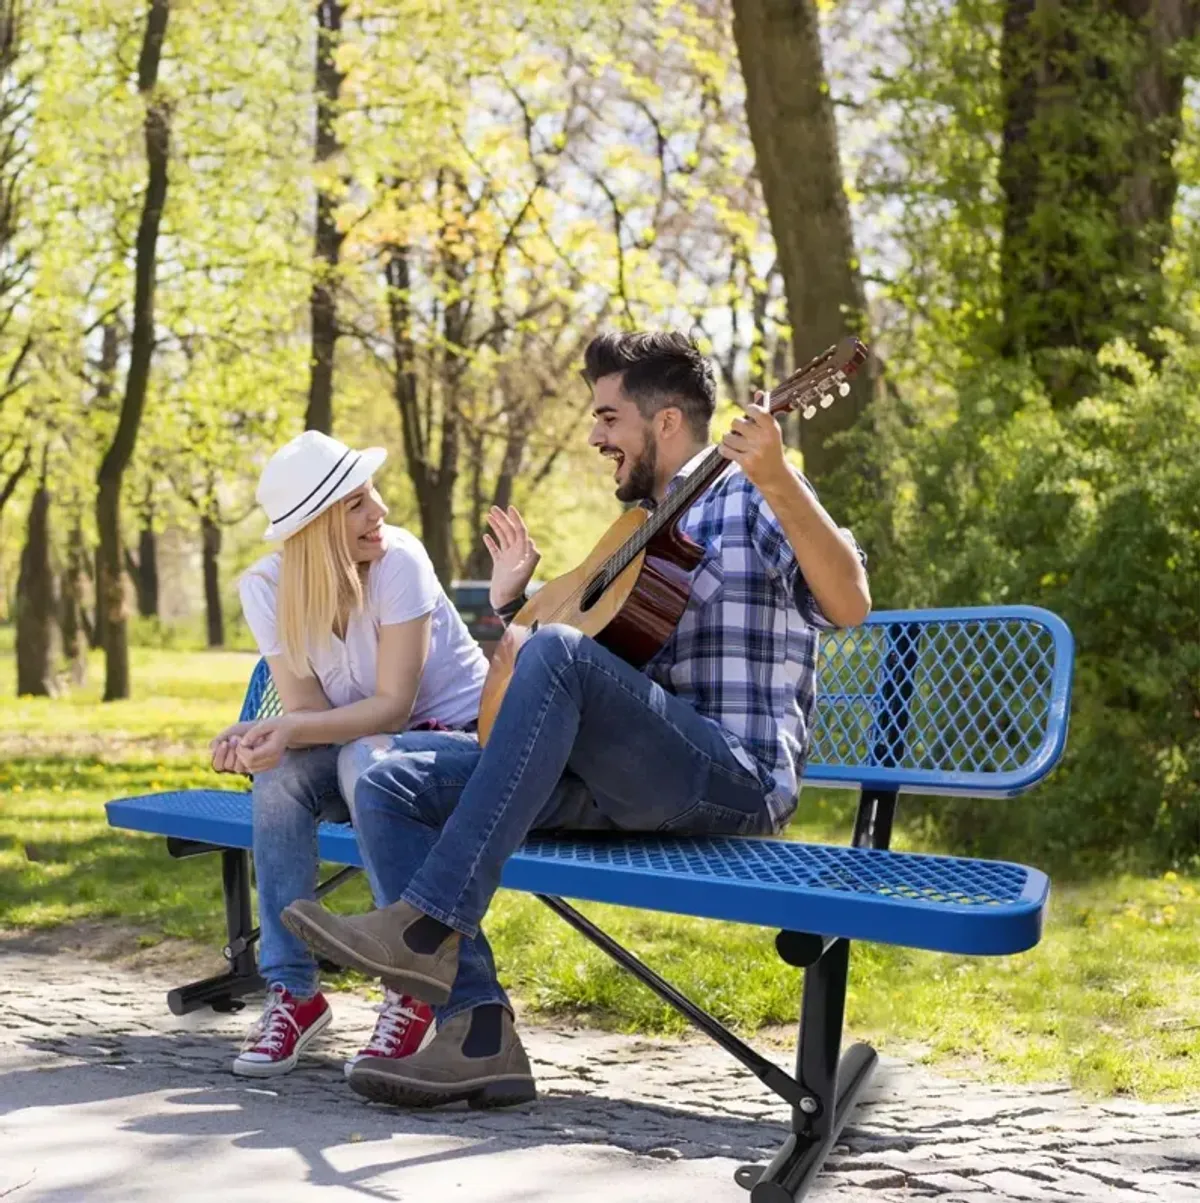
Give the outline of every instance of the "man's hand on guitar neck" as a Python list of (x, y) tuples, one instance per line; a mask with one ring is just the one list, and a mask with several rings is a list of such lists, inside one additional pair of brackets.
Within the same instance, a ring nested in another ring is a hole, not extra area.
[(746, 416), (735, 420), (719, 447), (721, 455), (741, 466), (747, 477), (765, 494), (769, 487), (778, 486), (786, 478), (793, 478), (793, 473), (785, 458), (782, 432), (778, 422), (763, 403), (764, 393), (756, 391), (753, 402), (744, 407)]
[(540, 553), (530, 535), (521, 516), (515, 507), (509, 506), (506, 511), (493, 505), (486, 518), (493, 534), (484, 533), (483, 538), (493, 562), (489, 593), (489, 600), (494, 610), (498, 610), (523, 596), (526, 588), (540, 559)]
[(721, 455), (739, 464), (773, 511), (793, 550), (799, 570), (827, 620), (839, 626), (853, 626), (862, 622), (870, 612), (871, 600), (865, 570), (850, 540), (846, 539), (815, 496), (792, 469), (784, 456), (782, 433), (777, 421), (762, 403), (763, 393), (757, 392), (744, 417), (736, 420), (720, 446)]

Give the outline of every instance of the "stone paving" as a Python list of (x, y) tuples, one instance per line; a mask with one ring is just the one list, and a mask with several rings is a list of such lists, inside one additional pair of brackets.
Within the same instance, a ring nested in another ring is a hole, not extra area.
[[(738, 1164), (768, 1160), (785, 1135), (785, 1111), (751, 1075), (707, 1043), (649, 1040), (563, 1027), (527, 1026), (522, 1030), (542, 1091), (538, 1103), (509, 1111), (476, 1113), (459, 1107), (414, 1114), (363, 1103), (345, 1085), (339, 1060), (363, 1042), (375, 1018), (368, 1003), (352, 995), (334, 996), (335, 1025), (303, 1068), (283, 1079), (258, 1083), (233, 1078), (226, 1068), (251, 1014), (171, 1016), (163, 992), (175, 979), (0, 941), (0, 1199), (7, 1203), (119, 1203), (146, 1200), (351, 1200), (594, 1201), (624, 1199), (661, 1203), (746, 1200), (731, 1178)], [(997, 1088), (942, 1078), (923, 1068), (885, 1059), (810, 1198), (828, 1203), (896, 1203), (927, 1197), (943, 1203), (1200, 1203), (1200, 1104), (1144, 1105), (1126, 1101), (1087, 1102), (1058, 1087)]]

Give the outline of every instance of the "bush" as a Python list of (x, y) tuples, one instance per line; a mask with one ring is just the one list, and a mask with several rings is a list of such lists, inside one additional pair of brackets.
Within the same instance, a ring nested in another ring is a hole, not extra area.
[(1124, 346), (1108, 347), (1099, 360), (1104, 371), (1093, 395), (1069, 408), (1053, 410), (1030, 373), (994, 364), (962, 382), (956, 415), (938, 432), (903, 430), (894, 437), (897, 462), (907, 462), (908, 479), (892, 486), (894, 495), (909, 498), (905, 514), (863, 513), (868, 526), (887, 526), (889, 556), (872, 567), (878, 604), (1041, 604), (1061, 614), (1076, 635), (1077, 659), (1070, 736), (1062, 765), (1031, 799), (996, 804), (932, 801), (909, 808), (909, 817), (958, 849), (989, 855), (1023, 855), (1061, 869), (1086, 870), (1101, 861), (1127, 866), (1178, 867), (1200, 859), (1200, 353), (1174, 343), (1159, 368)]

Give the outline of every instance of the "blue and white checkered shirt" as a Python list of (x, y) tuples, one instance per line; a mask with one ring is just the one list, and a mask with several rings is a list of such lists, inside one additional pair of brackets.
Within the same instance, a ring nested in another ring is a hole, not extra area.
[[(808, 751), (815, 701), (818, 630), (833, 626), (822, 613), (799, 570), (791, 544), (765, 498), (735, 464), (679, 520), (679, 530), (706, 548), (706, 554), (694, 577), (689, 603), (673, 635), (644, 670), (653, 680), (722, 726), (735, 756), (768, 787), (767, 804), (777, 831), (796, 808), (799, 780)], [(673, 479), (672, 488), (699, 465), (708, 449), (690, 460)]]

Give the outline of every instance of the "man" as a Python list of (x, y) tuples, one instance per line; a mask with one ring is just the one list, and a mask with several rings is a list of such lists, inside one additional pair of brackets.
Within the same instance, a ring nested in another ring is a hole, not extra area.
[[(720, 452), (735, 465), (681, 517), (681, 530), (706, 547), (687, 609), (667, 646), (640, 672), (572, 627), (543, 626), (519, 647), (508, 692), (484, 750), (468, 736), (439, 733), (406, 736), (404, 754), (384, 759), (366, 772), (355, 789), (354, 820), (376, 896), (394, 901), (365, 916), (338, 917), (309, 900), (292, 904), (283, 919), (316, 950), (438, 1006), (437, 1035), (406, 1060), (363, 1059), (349, 1075), (353, 1089), (371, 1099), (416, 1107), (464, 1099), (478, 1107), (533, 1099), (535, 1085), (480, 926), (508, 859), (532, 829), (609, 829), (698, 834), (768, 834), (782, 829), (795, 807), (813, 712), (818, 627), (858, 625), (871, 609), (863, 558), (849, 532), (840, 531), (784, 456), (780, 427), (765, 409), (754, 405), (723, 439)], [(711, 366), (687, 337), (673, 333), (602, 335), (586, 348), (584, 376), (593, 389), (595, 423), (588, 442), (615, 462), (616, 497), (653, 507), (707, 454), (716, 390)], [(506, 618), (518, 610), (538, 556), (516, 512), (492, 514), (493, 603)], [(519, 639), (510, 629), (497, 655), (513, 655)]]

